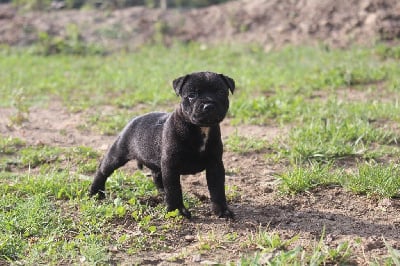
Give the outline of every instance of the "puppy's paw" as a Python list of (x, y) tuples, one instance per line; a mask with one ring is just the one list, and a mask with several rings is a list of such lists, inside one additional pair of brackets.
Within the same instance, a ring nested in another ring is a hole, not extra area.
[(215, 215), (219, 217), (220, 218), (234, 219), (234, 214), (227, 206), (223, 206), (213, 203), (212, 205), (212, 209)]
[(104, 190), (96, 189), (95, 189), (91, 187), (89, 190), (89, 196), (92, 197), (96, 196), (97, 194), (97, 199), (100, 200), (105, 199), (105, 192)]
[(180, 214), (186, 218), (189, 219), (191, 219), (191, 215), (190, 211), (189, 211), (184, 207), (183, 207), (179, 209)]

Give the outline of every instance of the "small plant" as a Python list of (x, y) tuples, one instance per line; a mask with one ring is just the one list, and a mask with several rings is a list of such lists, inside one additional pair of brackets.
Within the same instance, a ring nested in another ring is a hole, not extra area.
[(30, 105), (28, 104), (24, 89), (22, 88), (20, 89), (15, 91), (13, 95), (13, 98), (12, 105), (16, 110), (16, 114), (10, 117), (10, 119), (11, 125), (15, 125), (19, 126), (24, 122), (28, 121), (29, 115), (29, 109)]
[(398, 46), (381, 44), (376, 47), (376, 51), (377, 55), (381, 57), (384, 60), (395, 60), (400, 59), (400, 47)]
[(279, 250), (286, 249), (291, 243), (295, 242), (298, 238), (298, 236), (296, 236), (292, 238), (287, 240), (283, 240), (280, 235), (274, 232), (272, 233), (268, 232), (264, 230), (260, 227), (257, 231), (256, 234), (251, 235), (250, 239), (250, 243), (251, 243), (255, 244), (258, 249), (262, 251), (271, 252), (275, 250)]
[(384, 239), (384, 242), (387, 249), (388, 249), (389, 257), (387, 260), (387, 264), (384, 265), (396, 265), (396, 266), (400, 265), (400, 250), (398, 250), (394, 248)]
[(6, 137), (0, 137), (0, 154), (5, 154), (10, 155), (15, 153), (21, 148), (26, 145), (24, 141), (18, 138)]
[(15, 6), (23, 8), (27, 10), (44, 10), (49, 8), (51, 3), (51, 0), (12, 0), (12, 2)]
[(241, 194), (238, 186), (235, 185), (229, 186), (230, 185), (226, 186), (226, 197), (228, 201), (231, 201), (240, 200)]
[(319, 241), (314, 247), (311, 252), (308, 259), (310, 265), (319, 265), (327, 263), (334, 263), (343, 264), (347, 263), (350, 258), (351, 251), (349, 243), (347, 242), (340, 243), (335, 249), (331, 248), (324, 243), (325, 233), (325, 228), (324, 228)]
[(85, 43), (80, 33), (77, 25), (73, 24), (69, 24), (66, 28), (66, 36), (52, 36), (47, 33), (43, 31), (38, 33), (38, 42), (36, 48), (35, 53), (41, 55), (67, 54), (72, 55), (100, 55), (105, 53), (99, 46)]
[(164, 21), (159, 21), (154, 24), (154, 29), (153, 38), (155, 43), (163, 44), (165, 41), (165, 37), (169, 30), (169, 25)]

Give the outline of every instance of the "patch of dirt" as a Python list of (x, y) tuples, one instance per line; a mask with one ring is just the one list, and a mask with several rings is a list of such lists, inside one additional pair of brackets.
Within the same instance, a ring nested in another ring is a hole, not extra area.
[(69, 111), (58, 101), (51, 101), (46, 108), (35, 106), (30, 109), (27, 121), (20, 126), (10, 123), (10, 117), (15, 115), (17, 111), (11, 108), (0, 108), (0, 133), (4, 136), (9, 136), (19, 138), (26, 141), (29, 145), (37, 145), (41, 144), (66, 147), (77, 146), (88, 146), (103, 151), (107, 149), (115, 137), (96, 134), (82, 128), (86, 123), (82, 118), (86, 115), (79, 112), (73, 113)]
[(260, 43), (267, 50), (289, 43), (296, 44), (322, 43), (340, 47), (355, 43), (370, 44), (372, 40), (393, 40), (400, 37), (400, 2), (396, 0), (346, 0), (334, 1), (300, 0), (287, 1), (273, 0), (240, 0), (200, 9), (150, 9), (142, 7), (136, 7), (112, 11), (88, 10), (57, 10), (42, 12), (26, 12), (18, 11), (10, 5), (0, 4), (0, 44), (21, 45), (28, 45), (38, 40), (38, 32), (45, 32), (52, 36), (60, 36), (64, 38), (68, 33), (69, 25), (77, 25), (78, 32), (84, 41), (91, 43), (100, 44), (111, 50), (116, 49), (132, 49), (146, 43), (161, 41), (167, 44), (171, 43), (175, 40), (209, 43), (231, 42), (252, 43)]
[[(262, 154), (254, 153), (243, 155), (225, 151), (224, 160), (227, 171), (226, 181), (228, 198), (231, 198), (230, 206), (236, 215), (236, 221), (228, 221), (214, 217), (209, 208), (209, 198), (204, 173), (182, 177), (183, 191), (199, 198), (202, 204), (191, 209), (194, 218), (189, 221), (183, 219), (181, 230), (174, 235), (167, 236), (171, 244), (172, 252), (142, 252), (131, 256), (112, 249), (113, 259), (124, 266), (133, 263), (158, 265), (211, 263), (239, 260), (247, 251), (250, 255), (257, 250), (254, 244), (244, 248), (250, 237), (256, 235), (260, 226), (278, 234), (285, 240), (291, 239), (298, 234), (299, 238), (291, 245), (302, 245), (307, 248), (318, 242), (325, 229), (324, 243), (332, 248), (336, 248), (338, 244), (348, 241), (353, 249), (351, 254), (354, 264), (365, 265), (375, 258), (382, 260), (387, 253), (385, 241), (395, 248), (400, 250), (400, 219), (398, 215), (400, 207), (400, 199), (391, 199), (377, 200), (348, 192), (339, 187), (320, 187), (311, 192), (290, 196), (280, 195), (277, 190), (277, 174), (285, 168), (280, 162), (269, 163)], [(11, 109), (0, 109), (0, 135), (18, 137), (32, 144), (40, 143), (67, 147), (79, 145), (87, 145), (103, 152), (111, 144), (115, 137), (102, 136), (92, 131), (82, 131), (76, 128), (85, 123), (83, 113), (70, 113), (57, 102), (52, 102), (46, 109), (37, 107), (31, 109), (28, 120), (20, 127), (9, 128), (7, 117), (15, 112)], [(223, 137), (238, 132), (238, 134), (270, 140), (284, 134), (279, 128), (271, 127), (245, 126), (233, 127), (226, 120), (222, 125)], [(128, 219), (121, 228), (129, 234), (135, 227), (134, 222)], [(238, 234), (233, 242), (227, 243), (222, 241), (229, 234)], [(201, 250), (204, 243), (211, 245), (212, 252)], [(128, 164), (127, 171), (136, 170), (134, 164)], [(153, 199), (155, 205), (160, 201)]]

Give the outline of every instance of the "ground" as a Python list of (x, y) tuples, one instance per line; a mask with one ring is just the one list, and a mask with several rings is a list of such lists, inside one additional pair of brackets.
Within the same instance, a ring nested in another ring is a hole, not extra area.
[[(210, 212), (208, 206), (208, 194), (204, 174), (182, 177), (183, 191), (196, 196), (203, 204), (192, 210), (193, 220), (183, 222), (182, 229), (172, 238), (173, 252), (141, 252), (135, 255), (133, 261), (142, 264), (205, 263), (206, 264), (240, 259), (242, 246), (260, 228), (266, 228), (270, 231), (276, 233), (284, 239), (299, 238), (294, 241), (293, 246), (300, 244), (309, 248), (322, 237), (326, 245), (335, 248), (341, 243), (349, 242), (353, 250), (351, 262), (355, 264), (363, 265), (387, 254), (386, 242), (396, 249), (400, 249), (400, 232), (398, 228), (400, 224), (398, 213), (400, 203), (399, 199), (388, 199), (378, 200), (364, 196), (354, 194), (336, 186), (318, 188), (309, 193), (301, 193), (294, 196), (280, 194), (276, 187), (277, 181), (275, 174), (280, 172), (282, 167), (279, 162), (273, 162), (265, 159), (264, 153), (250, 153), (243, 155), (225, 151), (224, 160), (227, 171), (226, 185), (236, 190), (228, 189), (228, 197), (232, 198), (230, 205), (236, 216), (235, 221), (228, 221), (214, 217)], [(104, 152), (115, 137), (99, 135), (87, 130), (84, 134), (76, 128), (85, 123), (82, 119), (87, 113), (70, 113), (60, 102), (54, 101), (46, 108), (35, 107), (30, 110), (29, 120), (20, 127), (8, 127), (9, 118), (16, 111), (9, 108), (1, 108), (0, 135), (22, 138), (33, 145), (44, 144), (66, 147), (85, 145)], [(223, 139), (236, 132), (247, 137), (268, 138), (276, 138), (286, 130), (276, 127), (248, 125), (232, 126), (229, 121), (223, 121), (222, 126)], [(235, 232), (235, 244), (229, 245), (229, 249), (219, 248), (214, 252), (201, 252), (202, 241), (198, 233), (209, 238), (203, 241), (217, 245), (220, 238)], [(135, 222), (128, 218), (120, 222), (126, 232), (134, 233)], [(129, 265), (132, 261), (132, 257), (126, 257), (116, 251), (116, 260)], [(136, 168), (135, 164), (128, 164), (125, 169), (133, 172)], [(155, 204), (160, 204), (162, 200), (156, 199)]]
[[(301, 244), (309, 249), (323, 237), (324, 243), (334, 249), (341, 243), (348, 242), (353, 250), (351, 260), (353, 264), (364, 265), (387, 254), (387, 244), (396, 249), (400, 249), (400, 234), (399, 199), (378, 199), (352, 193), (338, 186), (319, 187), (309, 192), (303, 192), (294, 196), (280, 193), (277, 188), (277, 176), (285, 166), (280, 162), (266, 157), (269, 151), (242, 153), (227, 151), (223, 154), (227, 174), (226, 181), (230, 206), (237, 216), (233, 222), (211, 216), (208, 206), (208, 194), (204, 174), (182, 177), (184, 191), (195, 196), (203, 203), (192, 210), (193, 220), (182, 222), (182, 230), (175, 234), (170, 241), (173, 252), (142, 252), (132, 257), (119, 253), (115, 250), (115, 261), (128, 265), (134, 262), (141, 264), (187, 264), (196, 263), (211, 264), (228, 260), (235, 261), (244, 256), (240, 252), (248, 239), (254, 237), (259, 228), (267, 228), (271, 232), (275, 232), (286, 240), (294, 239), (290, 246)], [(9, 5), (0, 5), (0, 43), (21, 46), (32, 44), (37, 40), (39, 32), (45, 32), (51, 36), (68, 36), (68, 25), (76, 25), (75, 32), (88, 43), (99, 43), (113, 49), (133, 50), (146, 43), (162, 42), (168, 45), (174, 40), (208, 43), (240, 41), (261, 44), (266, 51), (286, 44), (321, 43), (342, 47), (354, 43), (367, 43), (373, 40), (391, 40), (400, 37), (400, 2), (395, 0), (309, 1), (267, 1), (257, 0), (253, 1), (236, 1), (219, 6), (193, 10), (169, 10), (147, 9), (140, 7), (111, 11), (89, 11), (19, 12)], [(116, 137), (103, 135), (89, 129), (85, 130), (79, 127), (87, 122), (86, 118), (93, 110), (70, 112), (61, 102), (54, 100), (46, 107), (35, 106), (29, 109), (29, 118), (20, 126), (9, 126), (9, 118), (17, 111), (4, 107), (0, 109), (0, 135), (20, 138), (32, 145), (46, 144), (51, 146), (70, 147), (80, 145), (92, 147), (103, 154)], [(271, 140), (287, 133), (288, 129), (274, 125), (261, 126), (240, 124), (235, 127), (228, 118), (221, 125), (224, 141), (233, 134)], [(125, 231), (134, 234), (134, 222), (131, 218), (119, 221)], [(219, 240), (234, 233), (234, 242), (227, 248)], [(200, 246), (205, 243), (220, 247), (209, 252), (201, 252), (208, 248)], [(365, 97), (356, 90), (346, 96), (360, 98)], [(135, 164), (128, 164), (125, 169), (132, 172), (136, 170)], [(247, 251), (252, 254), (257, 248), (249, 247)], [(155, 204), (161, 203), (161, 199), (155, 198)], [(323, 98), (324, 94), (313, 96)]]

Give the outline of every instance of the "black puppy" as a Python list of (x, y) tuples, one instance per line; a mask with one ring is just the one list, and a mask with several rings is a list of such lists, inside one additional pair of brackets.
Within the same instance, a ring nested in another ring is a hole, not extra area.
[(233, 212), (227, 207), (224, 184), (225, 180), (225, 172), (222, 158), (223, 148), (219, 124), (224, 119), (229, 107), (229, 90), (233, 93), (235, 86), (234, 80), (227, 76), (211, 72), (197, 72), (175, 79), (173, 84), (175, 91), (181, 98), (180, 105), (171, 113), (163, 113), (153, 112), (133, 119), (124, 129), (110, 148), (100, 164), (90, 188), (90, 195), (98, 194), (100, 198), (104, 197), (106, 178), (112, 174), (114, 170), (122, 166), (130, 160), (137, 159), (139, 168), (144, 165), (152, 171), (153, 180), (160, 191), (165, 191), (165, 198), (168, 212), (178, 209), (181, 215), (190, 218), (192, 214), (184, 207), (180, 179), (181, 174), (194, 174), (206, 169), (206, 178), (211, 198), (212, 208), (215, 214), (220, 217), (233, 218)]

